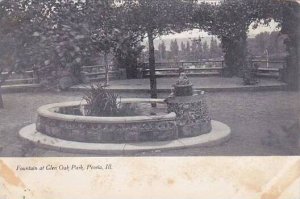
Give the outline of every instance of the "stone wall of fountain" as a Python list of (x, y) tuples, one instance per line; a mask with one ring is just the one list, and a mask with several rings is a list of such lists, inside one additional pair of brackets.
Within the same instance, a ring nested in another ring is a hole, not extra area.
[(29, 125), (21, 129), (19, 133), (21, 137), (34, 143), (39, 146), (66, 152), (79, 153), (84, 152), (88, 153), (111, 154), (130, 154), (138, 152), (156, 150), (181, 149), (190, 147), (211, 146), (218, 145), (223, 142), (227, 141), (230, 137), (231, 130), (227, 125), (217, 121), (211, 120), (203, 91), (198, 94), (194, 92), (191, 83), (183, 72), (178, 80), (174, 85), (173, 93), (166, 99), (156, 99), (122, 98), (122, 102), (127, 103), (148, 103), (148, 105), (155, 103), (163, 106), (165, 111), (158, 113), (161, 115), (152, 115), (154, 112), (149, 115), (145, 112), (138, 116), (104, 117), (97, 117), (80, 115), (80, 106), (85, 104), (80, 101), (44, 105), (38, 109), (38, 118), (36, 124)]
[[(211, 120), (205, 98), (204, 93), (196, 94), (194, 93), (191, 82), (187, 78), (185, 74), (181, 73), (180, 77), (174, 86), (173, 92), (166, 100), (154, 99), (122, 99), (122, 103), (167, 103), (167, 112), (162, 115), (151, 115), (112, 117), (96, 117), (79, 115), (73, 114), (85, 103), (79, 102), (69, 102), (53, 104), (43, 106), (38, 109), (38, 118), (36, 124), (37, 131), (49, 136), (66, 140), (93, 143), (123, 143), (136, 142), (159, 141), (173, 140), (184, 137), (192, 137), (211, 132)], [(70, 113), (63, 113), (68, 109)]]
[[(60, 108), (68, 109), (75, 108), (79, 109), (79, 106), (83, 104), (78, 100), (77, 102), (69, 102), (53, 104), (43, 106), (38, 109), (38, 118), (36, 124), (37, 131), (52, 137), (73, 141), (95, 143), (120, 143), (137, 142), (156, 141), (173, 140), (178, 138), (176, 122), (176, 113), (167, 113), (163, 115), (155, 116), (135, 116), (113, 117), (97, 117), (73, 115), (58, 113)], [(123, 99), (122, 102), (131, 103), (143, 103), (147, 102), (150, 103), (154, 102), (159, 103), (163, 103), (163, 100), (141, 99)]]
[(211, 132), (211, 118), (209, 114), (204, 92), (203, 91), (198, 94), (194, 92), (192, 83), (188, 79), (185, 73), (181, 73), (179, 78), (173, 86), (173, 90), (170, 96), (165, 100), (167, 104), (168, 108), (168, 112), (176, 112), (176, 125), (177, 123), (179, 137), (191, 137), (196, 136), (207, 133)]

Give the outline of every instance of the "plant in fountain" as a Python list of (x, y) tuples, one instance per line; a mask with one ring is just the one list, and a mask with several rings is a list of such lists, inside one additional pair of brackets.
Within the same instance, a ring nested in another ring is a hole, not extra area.
[(83, 115), (92, 116), (109, 116), (113, 117), (120, 116), (134, 116), (139, 114), (136, 104), (128, 103), (121, 103), (121, 98), (116, 94), (109, 90), (105, 89), (105, 85), (98, 83), (100, 84), (92, 84), (90, 90), (86, 92), (84, 97), (83, 98), (86, 102), (86, 104), (81, 111)]
[(91, 89), (87, 92), (83, 98), (86, 102), (87, 103), (84, 108), (85, 112), (86, 115), (93, 116), (115, 116), (119, 114), (120, 110), (120, 100), (118, 100), (119, 96), (114, 93), (104, 88), (104, 85), (100, 84), (93, 84), (92, 86), (91, 84)]

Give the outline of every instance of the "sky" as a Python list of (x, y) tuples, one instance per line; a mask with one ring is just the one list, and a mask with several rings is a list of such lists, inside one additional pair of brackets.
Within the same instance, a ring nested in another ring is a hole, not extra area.
[[(182, 33), (166, 35), (164, 36), (162, 36), (158, 39), (170, 39), (191, 38), (205, 37), (211, 36), (206, 33), (206, 32), (195, 29), (196, 30), (182, 32)], [(278, 31), (280, 30), (276, 28), (278, 24), (276, 22), (272, 21), (269, 25), (270, 26), (261, 25), (256, 29), (251, 28), (251, 26), (250, 26), (248, 35), (250, 38), (262, 32), (267, 32)], [(218, 3), (223, 0), (198, 0), (199, 2), (203, 2), (214, 3), (212, 4)], [(300, 0), (295, 0), (298, 2), (300, 2)]]
[[(206, 37), (210, 36), (207, 32), (196, 30), (198, 29), (195, 29), (191, 31), (186, 31), (181, 33), (175, 34), (165, 35), (160, 37), (159, 39), (170, 39), (189, 38), (202, 37)], [(251, 37), (256, 37), (254, 36), (262, 32), (267, 32), (278, 31), (280, 30), (275, 27), (278, 25), (276, 22), (272, 21), (269, 26), (263, 25), (258, 25), (260, 26), (256, 29), (251, 28), (251, 26), (250, 25), (248, 36)]]

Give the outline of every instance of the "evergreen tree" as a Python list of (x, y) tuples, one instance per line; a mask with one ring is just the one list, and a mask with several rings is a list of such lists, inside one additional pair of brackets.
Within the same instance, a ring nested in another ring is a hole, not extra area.
[(263, 55), (266, 49), (267, 49), (268, 43), (269, 34), (268, 32), (265, 32), (261, 33), (255, 36), (255, 39), (256, 47), (260, 55)]
[(210, 47), (210, 51), (209, 55), (210, 53), (210, 58), (218, 57), (219, 55), (218, 56), (219, 47), (217, 41), (217, 40), (212, 37), (211, 36)]
[(184, 42), (182, 40), (181, 44), (180, 57), (182, 59), (186, 59), (186, 47)]
[(198, 59), (203, 59), (203, 49), (202, 42), (199, 36), (197, 43), (197, 49)]
[(160, 55), (161, 60), (167, 59), (166, 58), (166, 46), (164, 41), (163, 41), (159, 44), (158, 48)]
[(173, 58), (176, 58), (174, 59), (178, 58), (179, 51), (179, 47), (176, 39), (171, 41), (170, 50), (172, 54)]
[(192, 40), (191, 49), (191, 59), (194, 61), (196, 61), (198, 57), (197, 54), (197, 43), (195, 39)]
[(189, 54), (191, 49), (190, 44), (190, 42), (188, 40), (186, 43), (186, 49), (185, 49), (187, 54)]
[(186, 51), (186, 48), (184, 42), (181, 42), (181, 51), (184, 52)]
[(194, 39), (192, 40), (191, 51), (191, 59), (194, 60), (198, 60), (203, 58), (203, 51), (201, 39), (199, 36), (198, 39)]
[(207, 60), (209, 53), (209, 47), (206, 41), (203, 43), (203, 58), (206, 58)]

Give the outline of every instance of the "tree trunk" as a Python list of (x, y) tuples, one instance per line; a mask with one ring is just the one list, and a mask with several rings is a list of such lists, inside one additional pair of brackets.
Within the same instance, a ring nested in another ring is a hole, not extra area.
[[(155, 72), (155, 57), (154, 52), (155, 54), (154, 47), (154, 41), (153, 32), (154, 31), (150, 30), (147, 32), (148, 36), (149, 52), (149, 60), (150, 78), (150, 90), (151, 98), (157, 98), (157, 86)], [(152, 106), (154, 106), (153, 103)]]
[(281, 33), (286, 34), (287, 34), (288, 38), (284, 40), (288, 54), (286, 58), (287, 66), (287, 83), (290, 89), (295, 91), (299, 90), (300, 78), (299, 60), (300, 54), (300, 41), (299, 37), (300, 31), (300, 27), (299, 23), (300, 19), (299, 14), (299, 5), (295, 2), (289, 2), (289, 5), (284, 8), (284, 16), (282, 24), (282, 28)]
[(108, 86), (109, 84), (108, 80), (109, 82), (109, 75), (108, 77), (109, 71), (109, 67), (108, 62), (107, 53), (104, 53), (104, 57), (105, 67), (105, 81), (104, 86)]
[(4, 107), (3, 99), (2, 94), (2, 89), (0, 84), (0, 109), (3, 109)]
[(229, 77), (236, 76), (240, 76), (246, 61), (247, 51), (247, 43), (246, 38), (247, 40), (247, 35), (245, 35), (239, 39), (231, 39), (223, 37), (222, 40), (222, 47), (225, 53), (224, 57), (225, 67), (224, 69), (223, 67), (223, 75)]
[[(136, 58), (128, 57), (120, 61), (119, 62), (119, 68), (123, 68), (121, 67), (125, 66), (126, 74), (127, 79), (136, 79), (137, 77), (138, 70), (137, 72), (138, 63)], [(123, 66), (121, 64), (122, 62)]]
[(231, 40), (225, 37), (222, 37), (221, 43), (222, 41), (222, 47), (225, 54), (224, 55), (224, 68), (222, 68), (222, 75), (226, 77), (231, 77), (233, 76), (234, 60), (234, 51), (235, 53), (234, 46), (234, 42)]
[(127, 79), (136, 79), (137, 77), (137, 63), (136, 65), (128, 66), (126, 68), (126, 73)]
[(3, 99), (2, 94), (2, 90), (1, 85), (2, 87), (2, 81), (1, 77), (2, 75), (3, 69), (0, 69), (0, 109), (3, 109), (4, 107)]
[(237, 67), (238, 67), (236, 71), (237, 72), (236, 75), (240, 77), (243, 77), (244, 73), (245, 66), (246, 68), (247, 66), (247, 55), (248, 57), (247, 48), (247, 36), (246, 31), (243, 36), (240, 38), (239, 45), (239, 53), (240, 51), (239, 58), (239, 62)]
[(2, 74), (2, 70), (0, 70), (0, 77), (1, 75), (0, 82), (0, 109), (3, 109), (4, 107), (3, 99), (2, 94), (2, 88), (1, 88), (4, 83), (9, 76), (13, 73), (14, 69), (14, 68), (15, 67), (11, 68), (9, 72), (7, 74), (2, 76)]

